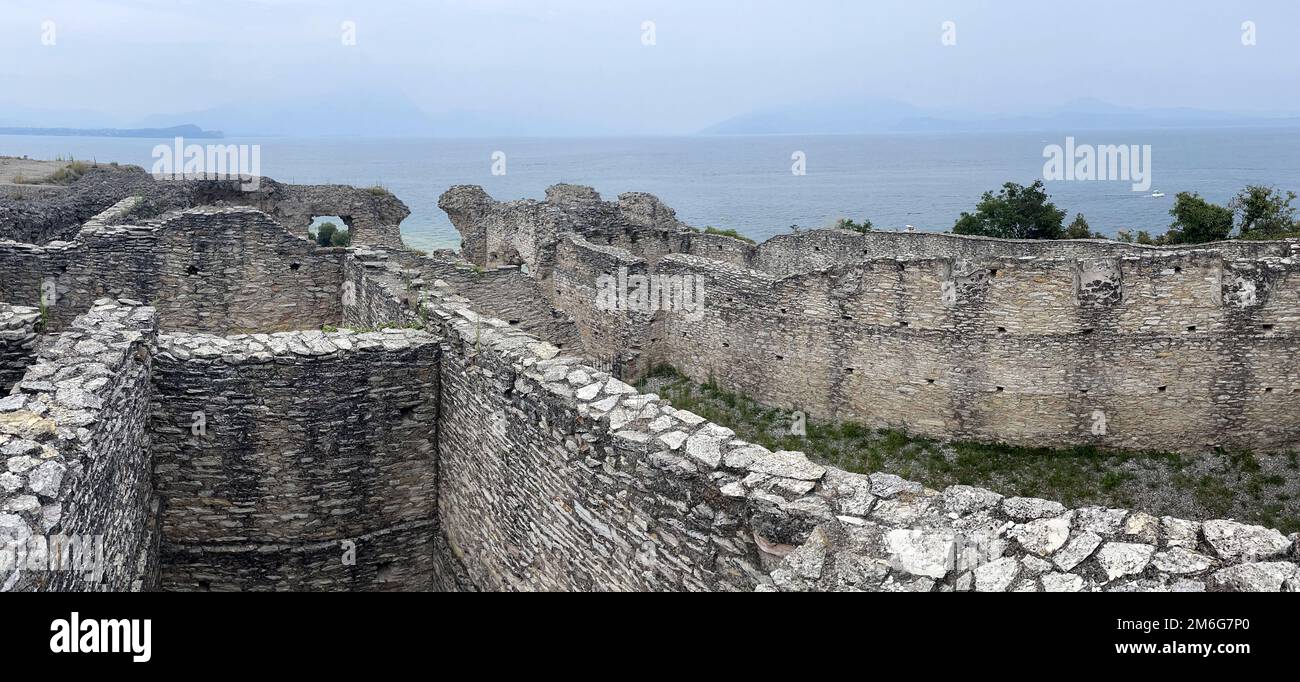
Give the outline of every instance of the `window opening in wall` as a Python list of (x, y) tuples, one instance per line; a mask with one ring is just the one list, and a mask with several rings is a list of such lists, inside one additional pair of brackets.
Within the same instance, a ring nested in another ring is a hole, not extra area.
[(1266, 331), (1272, 330), (1274, 329), (1274, 325), (1272, 324), (1262, 324), (1262, 329)]
[(194, 275), (198, 274), (199, 270), (195, 265), (192, 264), (187, 267), (187, 274)]
[(1001, 386), (997, 386), (996, 388), (996, 392), (1001, 393), (1005, 391), (1005, 388)]
[(1157, 390), (1159, 391), (1157, 392), (1163, 393), (1167, 392), (1167, 386), (1159, 386)]
[(352, 237), (347, 219), (337, 216), (320, 216), (313, 218), (308, 230), (308, 237), (320, 247), (345, 247), (350, 246)]
[(1195, 332), (1197, 331), (1197, 327), (1193, 325), (1194, 326), (1188, 326), (1187, 329), (1188, 332)]
[(295, 262), (294, 262), (290, 264), (290, 270), (293, 271), (297, 271), (301, 268), (301, 263)]

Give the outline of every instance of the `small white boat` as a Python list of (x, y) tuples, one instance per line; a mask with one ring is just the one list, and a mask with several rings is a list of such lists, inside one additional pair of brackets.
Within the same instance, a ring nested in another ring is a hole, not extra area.
[(1154, 191), (1150, 196), (1154, 198), (1158, 198), (1166, 196), (1164, 192), (1158, 191)]

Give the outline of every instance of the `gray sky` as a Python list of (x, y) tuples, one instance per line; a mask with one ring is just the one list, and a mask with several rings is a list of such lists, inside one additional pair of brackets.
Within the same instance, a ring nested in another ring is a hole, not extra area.
[[(1193, 1), (887, 0), (4, 0), (0, 20), (0, 101), (10, 110), (89, 110), (111, 125), (131, 124), (156, 114), (259, 107), (259, 102), (321, 96), (345, 97), (353, 91), (400, 93), (424, 111), (481, 110), (508, 120), (531, 117), (570, 121), (606, 132), (686, 134), (752, 109), (855, 96), (892, 98), (929, 108), (1009, 114), (1037, 111), (1082, 97), (1133, 107), (1185, 107), (1263, 113), (1300, 113), (1300, 3), (1293, 0)], [(941, 46), (941, 24), (949, 20), (957, 24), (957, 45)], [(1258, 45), (1243, 47), (1241, 23), (1255, 21)], [(357, 45), (342, 46), (341, 22), (356, 23)], [(655, 21), (655, 46), (642, 45), (642, 22)], [(56, 45), (41, 45), (43, 20), (55, 24)]]

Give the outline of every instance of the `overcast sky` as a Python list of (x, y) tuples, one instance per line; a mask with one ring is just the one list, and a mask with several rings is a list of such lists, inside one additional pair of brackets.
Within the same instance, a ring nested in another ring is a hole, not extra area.
[[(503, 118), (536, 116), (584, 122), (601, 129), (633, 133), (689, 133), (736, 114), (798, 101), (860, 96), (893, 98), (925, 107), (996, 113), (1032, 112), (1084, 97), (1135, 107), (1189, 107), (1259, 113), (1300, 113), (1300, 3), (1294, 0), (1088, 1), (992, 0), (0, 0), (0, 104), (43, 110), (85, 110), (102, 114), (106, 124), (120, 124), (153, 115), (234, 106), (257, 107), (259, 100), (398, 91), (428, 113), (456, 110), (490, 111)], [(1257, 26), (1257, 46), (1243, 47), (1241, 25), (1248, 20)], [(956, 46), (941, 45), (943, 22), (956, 22)], [(342, 22), (356, 24), (356, 46), (342, 45)], [(54, 21), (55, 45), (42, 45), (44, 21)], [(645, 21), (654, 21), (655, 46), (642, 45)]]

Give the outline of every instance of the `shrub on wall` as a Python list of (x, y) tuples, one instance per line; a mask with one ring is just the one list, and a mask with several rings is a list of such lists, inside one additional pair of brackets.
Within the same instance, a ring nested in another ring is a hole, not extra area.
[(985, 192), (974, 214), (963, 212), (954, 227), (953, 232), (962, 235), (973, 235), (1003, 238), (1032, 239), (1060, 239), (1063, 233), (1062, 223), (1065, 212), (1050, 202), (1042, 181), (1038, 180), (1027, 187), (1008, 181), (997, 194)]

